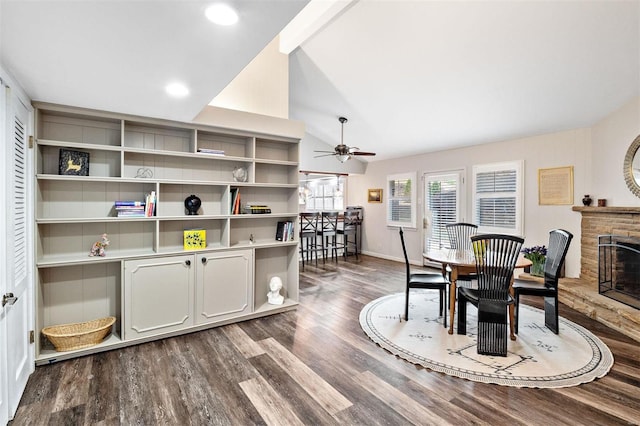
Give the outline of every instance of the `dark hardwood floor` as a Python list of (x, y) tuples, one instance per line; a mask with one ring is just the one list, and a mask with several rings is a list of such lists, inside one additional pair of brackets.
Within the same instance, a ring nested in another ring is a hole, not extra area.
[[(268, 424), (273, 425), (402, 425), (406, 424), (575, 425), (640, 424), (640, 344), (562, 305), (560, 314), (592, 331), (611, 348), (616, 362), (607, 377), (576, 387), (557, 389), (522, 389), (472, 382), (427, 370), (397, 358), (370, 341), (360, 328), (358, 316), (364, 305), (373, 299), (404, 289), (404, 264), (361, 255), (359, 263), (352, 259), (317, 267), (307, 265), (300, 275), (300, 307), (295, 311), (39, 367), (30, 378), (15, 418), (9, 425), (144, 424), (198, 425), (209, 424), (236, 425)], [(524, 299), (525, 303), (540, 306), (538, 299)]]

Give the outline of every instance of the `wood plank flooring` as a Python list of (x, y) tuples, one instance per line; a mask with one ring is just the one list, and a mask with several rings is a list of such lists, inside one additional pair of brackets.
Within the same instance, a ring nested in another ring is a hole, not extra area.
[[(30, 378), (15, 418), (9, 425), (128, 425), (132, 424), (155, 425), (406, 425), (480, 424), (501, 425), (605, 425), (640, 424), (640, 344), (563, 305), (560, 314), (592, 331), (611, 348), (616, 362), (607, 377), (580, 386), (561, 389), (519, 389), (471, 382), (427, 370), (397, 358), (371, 342), (359, 327), (358, 316), (364, 305), (375, 298), (404, 290), (404, 264), (361, 255), (359, 262), (352, 258), (314, 267), (307, 264), (300, 276), (300, 307), (294, 311), (39, 367)], [(540, 300), (533, 298), (524, 302), (540, 307)]]

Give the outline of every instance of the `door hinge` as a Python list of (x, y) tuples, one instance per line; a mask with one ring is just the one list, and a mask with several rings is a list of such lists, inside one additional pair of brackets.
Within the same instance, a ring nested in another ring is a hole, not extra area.
[(34, 146), (34, 139), (33, 135), (30, 135), (29, 138), (29, 147), (31, 150)]
[(32, 344), (35, 342), (35, 334), (34, 330), (30, 330), (29, 333), (29, 343)]

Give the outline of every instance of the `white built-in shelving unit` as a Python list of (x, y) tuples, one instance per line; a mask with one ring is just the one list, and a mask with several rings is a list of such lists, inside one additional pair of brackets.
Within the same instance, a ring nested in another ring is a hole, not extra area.
[[(297, 222), (299, 142), (297, 138), (210, 127), (200, 124), (174, 122), (47, 104), (36, 104), (36, 184), (35, 197), (37, 304), (36, 320), (38, 332), (47, 326), (87, 321), (106, 316), (116, 316), (112, 335), (98, 346), (71, 352), (56, 352), (45, 338), (37, 339), (37, 363), (41, 364), (291, 309), (298, 304), (297, 240), (283, 242), (274, 240), (278, 221)], [(157, 193), (156, 216), (131, 218), (117, 217), (114, 205), (115, 200), (142, 200), (151, 190)], [(89, 153), (89, 176), (59, 175), (59, 151), (63, 148)], [(191, 251), (183, 250), (183, 230), (193, 228), (206, 229), (207, 249)], [(265, 204), (271, 209), (271, 214), (231, 214), (232, 194), (238, 188), (242, 204)], [(269, 281), (274, 275), (281, 278), (286, 302), (282, 305), (267, 304)], [(110, 241), (105, 257), (89, 257), (89, 249), (106, 232)], [(203, 201), (198, 215), (187, 215), (183, 201), (193, 193)], [(246, 182), (235, 182), (232, 171), (239, 167), (245, 168), (249, 174)], [(223, 150), (224, 156), (201, 153), (200, 148)]]

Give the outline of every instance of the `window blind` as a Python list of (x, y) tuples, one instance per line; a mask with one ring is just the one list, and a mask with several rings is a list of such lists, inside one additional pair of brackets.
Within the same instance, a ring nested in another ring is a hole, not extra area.
[(449, 242), (446, 228), (446, 224), (457, 222), (458, 198), (458, 179), (457, 175), (428, 176), (426, 181), (427, 189), (427, 208), (431, 214), (430, 231), (430, 235), (428, 241), (429, 248), (436, 249), (449, 246)]

